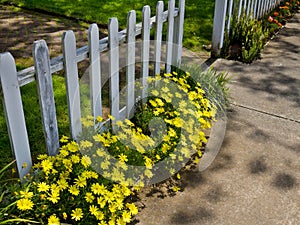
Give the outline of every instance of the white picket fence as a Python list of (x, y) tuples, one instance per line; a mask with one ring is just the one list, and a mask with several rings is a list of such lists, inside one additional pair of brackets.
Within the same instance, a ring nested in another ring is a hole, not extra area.
[[(73, 31), (66, 31), (62, 37), (63, 55), (50, 59), (46, 42), (42, 40), (34, 42), (33, 49), (34, 66), (17, 72), (13, 56), (7, 52), (0, 55), (0, 80), (5, 113), (12, 150), (16, 159), (18, 172), (21, 179), (28, 173), (32, 165), (32, 161), (29, 143), (20, 91), (20, 87), (36, 80), (38, 91), (40, 107), (46, 146), (48, 155), (56, 155), (59, 150), (59, 137), (56, 116), (56, 111), (52, 83), (52, 74), (59, 71), (64, 70), (65, 74), (71, 138), (76, 139), (82, 130), (78, 70), (77, 63), (89, 58), (90, 98), (93, 117), (102, 116), (101, 87), (101, 71), (100, 52), (109, 50), (110, 102), (110, 114), (118, 119), (128, 115), (136, 100), (134, 91), (135, 69), (135, 50), (136, 36), (142, 34), (142, 45), (141, 54), (143, 79), (148, 77), (149, 69), (150, 30), (155, 28), (155, 74), (161, 73), (161, 55), (163, 23), (167, 22), (166, 59), (166, 72), (170, 72), (171, 66), (180, 64), (181, 58), (185, 0), (179, 0), (177, 9), (175, 5), (175, 0), (168, 0), (168, 10), (164, 12), (164, 1), (158, 1), (156, 8), (156, 16), (150, 18), (150, 6), (143, 6), (142, 23), (136, 25), (136, 14), (134, 10), (130, 11), (127, 18), (127, 29), (118, 32), (118, 18), (110, 18), (108, 26), (109, 33), (108, 37), (99, 40), (99, 31), (96, 24), (92, 24), (88, 31), (88, 45), (76, 50), (76, 41)], [(126, 57), (127, 61), (126, 75), (127, 89), (127, 95), (126, 106), (120, 109), (119, 102), (119, 46), (123, 42), (127, 43)], [(22, 166), (26, 163), (27, 167)]]
[(263, 17), (277, 6), (283, 0), (216, 0), (215, 2), (214, 23), (213, 27), (212, 48), (212, 56), (218, 56), (223, 46), (225, 33), (230, 31), (230, 23), (232, 16), (238, 16), (239, 18), (246, 15), (247, 16), (251, 15), (253, 19), (254, 18), (258, 19)]

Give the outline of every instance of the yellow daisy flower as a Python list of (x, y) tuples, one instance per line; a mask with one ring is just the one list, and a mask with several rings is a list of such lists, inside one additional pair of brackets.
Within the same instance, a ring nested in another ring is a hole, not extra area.
[(50, 186), (44, 182), (40, 182), (42, 183), (38, 183), (38, 192), (45, 192), (49, 190)]
[(83, 213), (81, 208), (77, 208), (74, 210), (72, 210), (71, 217), (72, 215), (72, 219), (76, 220), (74, 221), (78, 221), (83, 217)]
[(56, 216), (57, 215), (51, 215), (48, 219), (48, 225), (60, 225), (59, 217), (58, 219)]
[(17, 202), (17, 207), (18, 209), (23, 211), (27, 210), (31, 210), (33, 208), (34, 204), (30, 199), (24, 198), (23, 199), (19, 199)]

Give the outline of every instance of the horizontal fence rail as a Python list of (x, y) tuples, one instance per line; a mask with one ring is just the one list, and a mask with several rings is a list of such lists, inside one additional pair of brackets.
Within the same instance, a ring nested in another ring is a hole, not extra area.
[(214, 23), (213, 27), (212, 48), (212, 56), (218, 56), (223, 46), (225, 33), (230, 31), (230, 23), (233, 16), (237, 16), (239, 18), (245, 16), (257, 19), (261, 18), (267, 14), (279, 5), (282, 0), (215, 0)]
[[(59, 150), (59, 137), (57, 125), (56, 112), (52, 82), (52, 74), (64, 69), (71, 138), (76, 140), (82, 130), (81, 118), (82, 114), (79, 83), (78, 63), (88, 58), (89, 62), (90, 101), (92, 117), (102, 116), (101, 73), (101, 52), (109, 51), (110, 105), (110, 114), (117, 119), (128, 118), (137, 98), (134, 91), (135, 72), (136, 36), (141, 35), (142, 48), (140, 53), (142, 66), (141, 71), (142, 80), (145, 81), (149, 75), (149, 63), (150, 33), (151, 29), (155, 29), (154, 56), (155, 60), (154, 65), (155, 74), (160, 73), (162, 56), (162, 41), (163, 24), (167, 21), (166, 59), (165, 70), (170, 71), (171, 65), (180, 64), (181, 60), (184, 14), (185, 0), (179, 0), (177, 8), (174, 0), (168, 0), (168, 10), (164, 11), (164, 1), (158, 1), (156, 9), (156, 16), (151, 17), (151, 10), (149, 6), (144, 6), (142, 16), (142, 23), (136, 24), (136, 14), (134, 10), (130, 11), (127, 18), (127, 28), (119, 32), (118, 18), (110, 18), (108, 26), (109, 33), (107, 37), (99, 40), (99, 29), (95, 23), (90, 26), (88, 32), (88, 45), (77, 49), (75, 36), (72, 30), (64, 32), (62, 40), (62, 47), (63, 55), (50, 59), (47, 45), (44, 40), (34, 41), (33, 51), (34, 66), (17, 72), (13, 56), (9, 52), (0, 54), (0, 92), (2, 88), (2, 95), (5, 113), (12, 150), (16, 159), (18, 172), (21, 179), (28, 173), (32, 164), (30, 149), (20, 90), (21, 87), (36, 80), (47, 153), (49, 155), (56, 155)], [(120, 107), (119, 76), (120, 44), (127, 42), (126, 49), (126, 102), (124, 107)], [(143, 97), (146, 97), (147, 82), (143, 82)]]

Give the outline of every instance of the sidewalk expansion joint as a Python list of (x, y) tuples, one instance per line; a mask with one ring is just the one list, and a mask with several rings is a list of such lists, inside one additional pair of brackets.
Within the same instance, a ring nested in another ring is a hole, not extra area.
[(298, 120), (286, 117), (286, 116), (279, 115), (265, 111), (251, 107), (240, 104), (235, 103), (231, 103), (231, 105), (246, 109), (252, 111), (253, 111), (267, 115), (278, 118), (286, 120), (293, 122), (299, 123), (300, 125), (300, 120)]

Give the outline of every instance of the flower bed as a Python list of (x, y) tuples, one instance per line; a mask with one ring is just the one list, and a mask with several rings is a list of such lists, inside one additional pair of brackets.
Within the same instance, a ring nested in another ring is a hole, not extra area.
[[(174, 177), (169, 183), (168, 187), (171, 192), (175, 192), (179, 190), (177, 182), (180, 178), (180, 170), (198, 162), (202, 155), (207, 138), (204, 131), (208, 129), (215, 118), (219, 103), (211, 96), (211, 102), (207, 95), (218, 92), (210, 89), (214, 86), (210, 84), (203, 85), (210, 88), (203, 88), (201, 84), (193, 79), (189, 73), (179, 70), (170, 74), (166, 74), (148, 79), (149, 96), (137, 103), (134, 117), (119, 122), (109, 115), (110, 122), (104, 123), (101, 117), (96, 118), (99, 126), (95, 131), (94, 118), (90, 117), (81, 120), (84, 128), (80, 139), (76, 142), (63, 135), (61, 139), (62, 146), (58, 155), (54, 156), (39, 155), (31, 173), (26, 177), (26, 182), (21, 185), (17, 182), (2, 181), (0, 188), (1, 193), (0, 200), (0, 224), (11, 223), (30, 224), (34, 223), (51, 224), (116, 224), (120, 225), (129, 223), (139, 210), (133, 201), (134, 194), (144, 186), (163, 182), (169, 178)], [(224, 82), (225, 76), (215, 77), (216, 82)], [(5, 170), (8, 166), (1, 170), (0, 175)]]
[(300, 5), (300, 1), (292, 0), (287, 1), (282, 1), (278, 7), (273, 10), (267, 15), (260, 20), (254, 19), (250, 16), (244, 16), (240, 19), (236, 14), (232, 18), (231, 25), (229, 34), (226, 33), (225, 38), (224, 45), (221, 51), (221, 57), (241, 61), (246, 63), (250, 63), (254, 60), (260, 57), (260, 53), (269, 39), (273, 37), (286, 23), (297, 11)]

